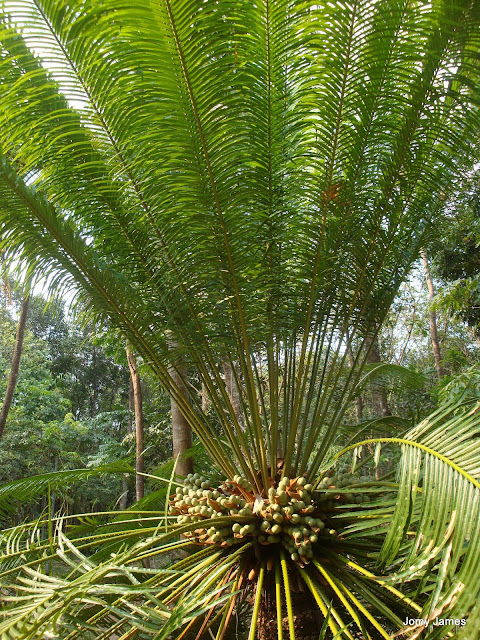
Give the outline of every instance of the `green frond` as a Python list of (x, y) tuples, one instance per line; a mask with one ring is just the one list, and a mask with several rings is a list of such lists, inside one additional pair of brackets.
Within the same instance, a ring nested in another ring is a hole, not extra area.
[[(71, 4), (9, 0), (4, 3), (0, 71), (2, 175), (0, 202), (3, 247), (22, 252), (36, 270), (51, 274), (53, 286), (62, 282), (80, 288), (88, 308), (107, 317), (135, 346), (179, 404), (216, 463), (230, 476), (238, 464), (252, 480), (259, 469), (264, 485), (279, 456), (287, 467), (315, 475), (328, 451), (361, 377), (366, 351), (460, 170), (470, 162), (476, 112), (478, 13), (473, 2), (440, 2), (430, 7), (398, 1), (385, 8), (373, 2), (306, 5), (302, 2), (165, 2), (133, 8), (123, 2)], [(187, 404), (172, 382), (168, 366), (184, 358), (194, 366), (209, 395), (215, 415), (214, 425), (201, 416), (194, 389)], [(243, 428), (224, 388), (222, 362), (235, 364)], [(355, 367), (349, 371), (343, 346), (347, 335), (358, 347)], [(214, 437), (219, 428), (236, 462), (227, 464), (230, 454)], [(258, 384), (262, 368), (268, 369), (268, 387)], [(309, 453), (321, 436), (323, 441), (314, 460)]]
[(93, 468), (57, 471), (25, 478), (5, 484), (0, 486), (0, 514), (2, 517), (14, 512), (18, 508), (19, 504), (27, 504), (42, 495), (46, 494), (48, 490), (53, 490), (57, 488), (64, 487), (69, 483), (73, 483), (81, 479), (86, 479), (93, 476), (113, 473), (134, 474), (135, 470), (130, 465), (123, 461), (119, 461)]
[[(272, 607), (273, 617), (287, 615), (276, 635), (294, 639), (295, 584), (300, 580), (324, 616), (331, 636), (350, 639), (354, 632), (374, 640), (400, 628), (405, 613), (468, 615), (478, 596), (478, 508), (479, 474), (477, 410), (454, 405), (438, 411), (401, 438), (370, 438), (365, 444), (387, 443), (402, 448), (397, 483), (350, 474), (348, 487), (332, 481), (339, 468), (333, 449), (343, 437), (347, 411), (365, 383), (385, 375), (415, 383), (415, 374), (383, 365), (368, 370), (368, 356), (394, 298), (422, 246), (433, 236), (454, 185), (476, 160), (480, 79), (480, 7), (477, 0), (309, 2), (301, 0), (246, 0), (130, 2), (123, 0), (2, 0), (0, 18), (0, 248), (10, 260), (21, 260), (53, 290), (69, 287), (89, 314), (107, 321), (137, 351), (181, 409), (214, 464), (230, 483), (240, 474), (252, 512), (282, 500), (298, 505), (304, 491), (318, 519), (309, 525), (303, 510), (305, 547), (295, 537), (289, 512), (280, 528), (286, 544), (258, 567), (259, 542), (210, 543), (196, 520), (174, 524), (171, 516), (143, 508), (116, 521), (85, 520), (73, 528), (58, 519), (56, 535), (45, 535), (49, 521), (4, 532), (0, 583), (12, 599), (2, 611), (0, 634), (27, 638), (57, 631), (63, 638), (164, 638), (175, 633), (212, 633), (222, 640), (242, 593), (257, 600), (280, 589), (285, 600)], [(26, 497), (49, 480), (27, 481), (17, 487)], [(209, 518), (219, 527), (232, 527), (234, 513)], [(185, 394), (178, 383), (186, 369), (196, 373)], [(166, 557), (186, 548), (193, 553), (165, 567)], [(49, 573), (54, 557), (67, 571), (54, 579)], [(225, 381), (227, 368), (239, 399), (234, 403)], [(211, 411), (202, 412), (201, 393), (208, 395)], [(300, 480), (316, 484), (316, 492), (302, 490)], [(201, 539), (199, 551), (191, 551), (194, 535)], [(359, 426), (375, 429), (394, 421)], [(288, 498), (269, 496), (269, 488)], [(13, 499), (5, 489), (6, 509)], [(442, 637), (438, 626), (430, 637)]]
[[(438, 618), (465, 619), (467, 612), (472, 609), (477, 598), (476, 588), (471, 588), (479, 582), (480, 542), (476, 526), (479, 516), (480, 490), (477, 441), (480, 424), (478, 404), (466, 403), (454, 403), (438, 410), (402, 438), (381, 438), (362, 441), (350, 446), (338, 455), (343, 455), (347, 450), (369, 443), (389, 443), (401, 446), (402, 454), (397, 471), (398, 493), (390, 513), (384, 541), (378, 556), (378, 564), (390, 574), (384, 581), (393, 585), (399, 582), (416, 584), (416, 594), (426, 591), (429, 595), (417, 618), (434, 621)], [(440, 622), (430, 634), (435, 638), (443, 638), (445, 631)], [(371, 512), (371, 526), (382, 526), (381, 518), (375, 519), (375, 504)], [(367, 523), (364, 527), (352, 527), (351, 532), (360, 531), (364, 535), (369, 528)], [(467, 628), (473, 628), (473, 623), (468, 622)]]

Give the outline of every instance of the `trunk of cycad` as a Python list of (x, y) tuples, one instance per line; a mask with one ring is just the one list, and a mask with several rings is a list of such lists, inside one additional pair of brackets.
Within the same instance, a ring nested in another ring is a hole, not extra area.
[[(291, 596), (294, 622), (295, 640), (318, 640), (323, 621), (320, 612), (312, 594), (300, 578), (289, 572)], [(278, 640), (277, 619), (277, 608), (273, 570), (266, 576), (257, 625), (257, 640)], [(282, 622), (283, 638), (286, 640), (290, 638), (286, 603), (282, 596)]]

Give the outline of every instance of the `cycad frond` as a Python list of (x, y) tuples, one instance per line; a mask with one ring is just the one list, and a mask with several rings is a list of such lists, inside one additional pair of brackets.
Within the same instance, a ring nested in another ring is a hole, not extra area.
[[(361, 536), (380, 553), (386, 515), (403, 523), (402, 501), (395, 511), (395, 486), (364, 481), (347, 493), (327, 483), (315, 498), (301, 484), (325, 468), (350, 403), (358, 391), (371, 348), (400, 285), (435, 224), (457, 178), (471, 163), (477, 136), (480, 78), (480, 7), (477, 0), (309, 2), (294, 0), (129, 3), (124, 1), (3, 0), (0, 34), (0, 222), (3, 248), (18, 252), (35, 268), (51, 275), (54, 283), (76, 283), (87, 308), (109, 320), (149, 364), (198, 435), (210, 457), (229, 481), (220, 492), (223, 502), (244, 500), (247, 513), (238, 517), (234, 506), (202, 504), (192, 514), (179, 496), (171, 505), (197, 542), (219, 561), (198, 588), (209, 598), (213, 588), (244, 584), (246, 567), (258, 575), (254, 611), (261, 595), (282, 589), (286, 596), (288, 627), (293, 635), (294, 585), (299, 574), (325, 618), (332, 635), (352, 636), (342, 611), (347, 610), (360, 633), (387, 636), (385, 619), (398, 628), (400, 613), (424, 606), (373, 575)], [(474, 417), (451, 422), (458, 444), (447, 438), (444, 450), (408, 444), (441, 437), (429, 423), (405, 439), (400, 496), (408, 494), (414, 470), (423, 468), (429, 488), (435, 475), (448, 489), (457, 485), (467, 496), (468, 474), (478, 468), (458, 447), (473, 446)], [(424, 576), (434, 604), (445, 594), (448, 549), (455, 548), (458, 526), (444, 502), (441, 520), (424, 524), (437, 542), (452, 522), (442, 551), (446, 562)], [(214, 627), (220, 640), (232, 617), (231, 603), (215, 602), (201, 632)], [(198, 515), (247, 539), (222, 546), (226, 534), (194, 524)], [(381, 554), (388, 562), (409, 547), (389, 534)], [(187, 399), (178, 382), (186, 368), (197, 371)], [(287, 511), (275, 534), (266, 514), (273, 518), (274, 504)], [(466, 586), (459, 606), (468, 610), (476, 588)], [(180, 587), (172, 601), (189, 611), (191, 603)], [(235, 404), (225, 381), (225, 365), (239, 394)], [(351, 528), (351, 541), (334, 527), (338, 516)], [(411, 518), (427, 518), (438, 499), (434, 498)], [(333, 530), (317, 545), (321, 516)], [(208, 414), (201, 412), (200, 383), (212, 406)], [(383, 496), (370, 508), (362, 504), (364, 493)], [(433, 567), (438, 567), (419, 538), (415, 544)], [(139, 620), (131, 602), (119, 618)], [(476, 541), (457, 557), (476, 558)], [(257, 530), (262, 509), (265, 514), (267, 536)], [(273, 566), (262, 563), (263, 541)], [(385, 621), (374, 620), (369, 607), (378, 610)], [(458, 571), (470, 571), (467, 560)]]
[(81, 479), (85, 479), (97, 475), (116, 473), (134, 473), (134, 469), (130, 465), (123, 461), (108, 464), (108, 465), (87, 469), (78, 469), (57, 471), (29, 477), (14, 481), (0, 486), (0, 516), (4, 516), (15, 511), (19, 504), (26, 504), (41, 495), (43, 495), (50, 489), (54, 490), (57, 487), (64, 486), (69, 482), (75, 482)]
[[(390, 565), (391, 576), (386, 580), (391, 584), (401, 581), (417, 583), (416, 594), (425, 591), (429, 596), (417, 618), (426, 620), (432, 623), (438, 619), (465, 619), (465, 613), (473, 607), (478, 596), (477, 589), (470, 590), (467, 585), (479, 584), (480, 542), (477, 524), (479, 520), (480, 476), (478, 437), (480, 426), (479, 404), (456, 403), (437, 410), (417, 427), (401, 438), (380, 438), (358, 442), (347, 449), (367, 444), (395, 444), (401, 446), (402, 456), (397, 471), (398, 493), (384, 541), (378, 557), (378, 564), (383, 567)], [(441, 622), (430, 632), (431, 638), (444, 638), (445, 630)], [(475, 623), (471, 622), (469, 628), (473, 631)], [(371, 515), (375, 525), (374, 508)], [(360, 530), (356, 525), (351, 531)]]

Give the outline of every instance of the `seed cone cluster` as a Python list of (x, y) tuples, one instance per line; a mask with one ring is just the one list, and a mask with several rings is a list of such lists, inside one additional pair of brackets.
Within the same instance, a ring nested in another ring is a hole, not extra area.
[[(336, 499), (348, 503), (355, 504), (360, 504), (370, 502), (370, 495), (366, 492), (358, 490), (360, 486), (376, 481), (373, 477), (366, 475), (360, 475), (352, 473), (346, 465), (344, 465), (333, 471), (332, 475), (327, 474), (321, 480), (316, 488), (319, 493), (329, 489), (328, 493), (324, 493), (319, 498), (319, 502), (328, 503), (328, 508), (334, 508)], [(339, 489), (341, 493), (331, 493), (335, 489)], [(347, 491), (350, 486), (353, 492)]]
[[(288, 552), (292, 560), (303, 566), (314, 556), (314, 546), (341, 534), (341, 529), (330, 519), (335, 508), (334, 499), (346, 501), (344, 496), (332, 496), (334, 500), (327, 498), (328, 494), (321, 492), (313, 499), (313, 486), (303, 477), (292, 479), (283, 476), (276, 486), (271, 486), (264, 496), (256, 495), (251, 483), (238, 475), (215, 489), (210, 486), (208, 481), (197, 473), (186, 476), (183, 487), (177, 487), (176, 494), (170, 497), (170, 515), (176, 515), (178, 524), (198, 523), (198, 528), (184, 534), (197, 544), (209, 544), (225, 547), (252, 541), (260, 545), (281, 544)], [(214, 519), (230, 515), (232, 524), (215, 524)], [(325, 477), (325, 488), (332, 485), (332, 480), (339, 481), (338, 477)], [(339, 473), (347, 479), (347, 470)]]

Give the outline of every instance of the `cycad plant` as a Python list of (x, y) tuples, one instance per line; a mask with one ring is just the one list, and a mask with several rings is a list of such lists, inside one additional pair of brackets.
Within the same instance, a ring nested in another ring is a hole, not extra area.
[[(51, 287), (73, 288), (85, 310), (108, 322), (136, 350), (172, 396), (213, 462), (211, 477), (192, 476), (171, 485), (165, 512), (136, 510), (114, 522), (71, 528), (69, 518), (47, 519), (3, 532), (0, 583), (5, 600), (0, 627), (1, 638), (225, 638), (245, 620), (248, 639), (389, 638), (397, 631), (414, 638), (478, 637), (480, 568), (478, 411), (461, 403), (444, 407), (403, 437), (350, 441), (345, 414), (360, 389), (377, 370), (366, 367), (369, 353), (398, 288), (437, 223), (454, 185), (475, 159), (478, 131), (480, 5), (476, 0), (308, 2), (297, 0), (101, 0), (2, 0), (0, 68), (0, 221), (3, 252), (27, 263), (36, 276), (49, 276)], [(368, 457), (358, 455), (363, 444), (377, 461), (382, 443), (398, 451), (398, 475), (374, 479)], [(202, 395), (208, 397), (209, 411), (202, 411)]]

